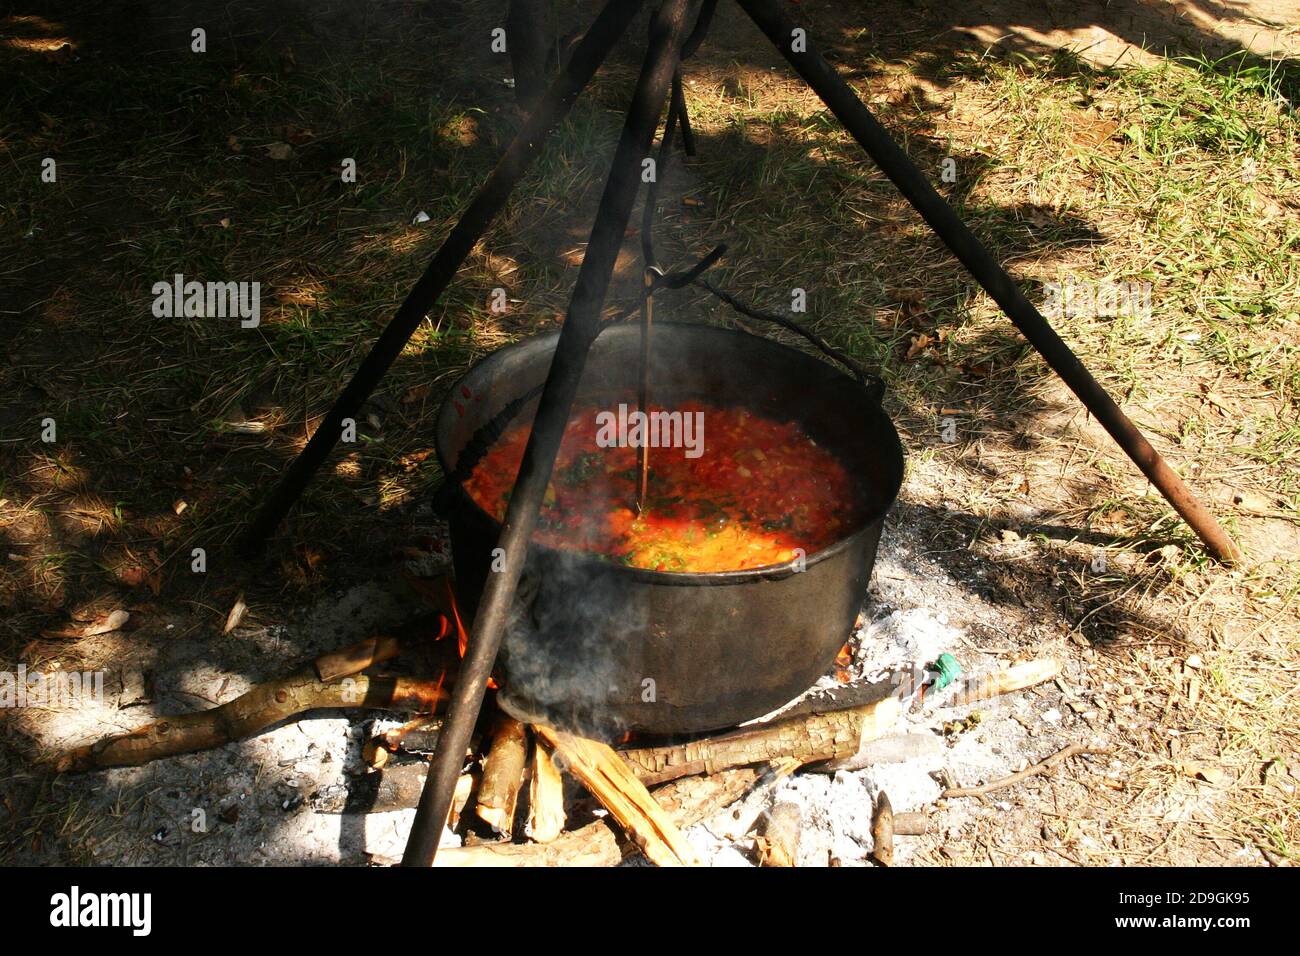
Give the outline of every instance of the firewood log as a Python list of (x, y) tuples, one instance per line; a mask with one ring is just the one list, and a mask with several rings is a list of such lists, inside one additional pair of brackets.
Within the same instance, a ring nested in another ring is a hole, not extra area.
[(220, 746), (255, 734), (268, 727), (299, 714), (322, 708), (374, 708), (413, 712), (430, 712), (447, 697), (441, 682), (401, 677), (371, 677), (360, 675), (329, 683), (319, 681), (314, 669), (306, 669), (288, 677), (261, 684), (229, 702), (205, 711), (163, 718), (127, 734), (109, 737), (61, 754), (53, 761), (57, 772), (81, 771), (121, 766), (137, 766), (158, 758)]
[(624, 750), (619, 754), (636, 772), (638, 777), (648, 786), (685, 776), (703, 773), (711, 774), (727, 768), (791, 758), (803, 763), (848, 757), (856, 753), (864, 740), (874, 739), (892, 730), (901, 712), (897, 698), (889, 697), (863, 706), (837, 712), (816, 714), (749, 727), (719, 736), (679, 745)]
[(528, 751), (527, 731), (524, 725), (516, 719), (502, 714), (498, 720), (492, 742), (483, 764), (483, 772), (476, 808), (477, 815), (498, 833), (508, 836), (512, 833), (519, 792), (522, 786)]
[[(613, 866), (638, 851), (636, 845), (624, 838), (618, 826), (609, 818), (595, 821), (574, 831), (564, 833), (551, 843), (491, 844), (439, 850), (434, 867)], [(683, 829), (710, 817), (739, 798), (752, 786), (758, 775), (752, 768), (725, 770), (712, 776), (679, 779), (655, 790), (652, 796), (676, 826)]]
[(660, 866), (693, 865), (698, 863), (694, 850), (626, 763), (608, 745), (541, 725), (534, 725), (534, 730), (552, 749), (557, 763), (562, 760), (561, 769), (570, 772), (596, 797), (615, 820), (653, 863)]
[(563, 832), (566, 816), (564, 801), (564, 786), (561, 774), (547, 750), (538, 740), (534, 742), (534, 756), (530, 789), (529, 821), (526, 828), (526, 835), (538, 843), (548, 843), (554, 841)]
[(398, 656), (401, 650), (401, 642), (399, 638), (384, 636), (375, 636), (338, 651), (326, 653), (317, 658), (314, 665), (320, 681), (327, 682), (358, 673), (377, 663), (388, 661)]

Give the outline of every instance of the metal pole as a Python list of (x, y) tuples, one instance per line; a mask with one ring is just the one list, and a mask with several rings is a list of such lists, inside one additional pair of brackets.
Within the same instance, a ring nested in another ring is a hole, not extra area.
[(806, 34), (781, 12), (775, 0), (738, 0), (743, 8), (806, 83), (810, 86), (1027, 339), (1202, 540), (1212, 555), (1226, 563), (1240, 561), (1242, 553), (1201, 503), (1117, 405), (938, 192), (881, 125), (854, 92), (821, 55)]
[(283, 519), (341, 436), (343, 419), (353, 418), (456, 274), (468, 254), (506, 202), (512, 190), (541, 149), (552, 130), (562, 120), (640, 8), (643, 0), (610, 0), (578, 43), (565, 67), (528, 118), (466, 210), (339, 397), (244, 532), (240, 544), (245, 553), (258, 550)]
[(499, 536), (502, 570), (489, 574), (451, 700), (402, 861), (404, 866), (429, 866), (434, 858), (464, 758), (508, 619), (527, 550), (590, 347), (598, 333), (605, 296), (640, 183), (641, 161), (647, 156), (676, 64), (688, 0), (665, 0), (652, 20), (647, 52), (607, 180), (586, 251)]

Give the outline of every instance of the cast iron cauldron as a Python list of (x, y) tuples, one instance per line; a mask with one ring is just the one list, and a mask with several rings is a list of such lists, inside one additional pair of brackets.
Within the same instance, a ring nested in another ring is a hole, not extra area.
[[(822, 361), (759, 336), (703, 325), (661, 322), (654, 329), (652, 402), (662, 408), (690, 399), (750, 409), (772, 417), (797, 421), (818, 443), (834, 452), (859, 480), (868, 505), (862, 527), (802, 562), (721, 573), (662, 572), (621, 566), (592, 556), (533, 545), (520, 583), (513, 619), (503, 643), (501, 705), (522, 719), (539, 719), (570, 730), (612, 739), (625, 732), (680, 734), (724, 728), (761, 716), (801, 693), (825, 672), (850, 634), (868, 586), (883, 520), (902, 483), (903, 453), (896, 431), (866, 387)], [(544, 382), (559, 333), (549, 333), (502, 348), (475, 365), (453, 389), (437, 422), (436, 449), (445, 474), (451, 474), (472, 436), (508, 404)], [(443, 497), (449, 522), (459, 601), (471, 618), (485, 581), (500, 526), (455, 483)], [(620, 323), (604, 330), (591, 349), (578, 400), (618, 403), (636, 379), (640, 337), (637, 325)], [(537, 407), (535, 398), (516, 419), (529, 422)]]

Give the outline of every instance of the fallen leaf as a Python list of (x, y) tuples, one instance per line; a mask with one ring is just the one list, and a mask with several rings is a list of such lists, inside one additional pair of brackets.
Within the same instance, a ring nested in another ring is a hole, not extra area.
[(1021, 214), (1021, 218), (1028, 220), (1033, 225), (1042, 228), (1049, 226), (1053, 223), (1054, 219), (1052, 215), (1038, 207), (1030, 207)]
[(120, 630), (130, 618), (130, 613), (122, 609), (117, 609), (85, 627), (82, 632), (84, 636), (94, 636)]
[(1280, 777), (1287, 775), (1287, 768), (1285, 763), (1281, 760), (1277, 758), (1272, 758), (1264, 763), (1260, 771), (1261, 782), (1267, 785), (1273, 777)]
[(1224, 777), (1224, 770), (1197, 761), (1184, 761), (1181, 766), (1182, 771), (1186, 776), (1204, 781), (1213, 785), (1221, 782)]
[(422, 383), (411, 388), (400, 400), (402, 404), (411, 404), (425, 400), (431, 392), (431, 383)]
[(905, 360), (911, 360), (927, 348), (933, 345), (937, 342), (936, 338), (926, 333), (921, 333), (912, 337), (909, 348), (905, 356)]
[(282, 142), (273, 142), (264, 147), (270, 160), (282, 161), (290, 159), (293, 154), (293, 149), (290, 144)]
[(1095, 148), (1112, 137), (1119, 130), (1119, 124), (1113, 120), (1093, 117), (1079, 112), (1075, 117), (1074, 139), (1077, 145), (1087, 148)]
[(1232, 503), (1243, 512), (1268, 515), (1275, 508), (1274, 504), (1268, 497), (1249, 490), (1234, 490), (1232, 494)]
[(1181, 549), (1178, 545), (1170, 544), (1150, 552), (1146, 556), (1146, 562), (1153, 564), (1167, 564), (1175, 562), (1181, 553)]
[(137, 564), (125, 566), (117, 570), (116, 575), (119, 581), (129, 587), (136, 587), (146, 582), (148, 578), (148, 573), (145, 568)]
[(244, 600), (244, 593), (241, 591), (238, 596), (226, 619), (223, 631), (223, 635), (231, 633), (241, 622), (247, 610), (247, 606)]
[(1205, 400), (1226, 416), (1234, 416), (1236, 413), (1226, 404), (1224, 399), (1211, 390), (1205, 390)]
[(408, 473), (415, 470), (418, 466), (430, 457), (433, 453), (433, 449), (422, 449), (407, 454), (400, 457), (397, 462), (404, 471)]
[(302, 562), (309, 571), (315, 571), (318, 565), (323, 562), (325, 557), (324, 552), (310, 545), (304, 544), (300, 544), (297, 548), (298, 556)]

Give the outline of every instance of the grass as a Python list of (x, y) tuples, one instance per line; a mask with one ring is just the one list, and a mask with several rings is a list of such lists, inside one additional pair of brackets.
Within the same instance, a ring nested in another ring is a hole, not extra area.
[[(1068, 55), (958, 54), (885, 63), (857, 36), (852, 64), (868, 102), (921, 166), (935, 175), (951, 157), (959, 175), (940, 187), (1038, 302), (1046, 281), (1150, 282), (1151, 315), (1061, 319), (1062, 335), (1256, 557), (1233, 574), (1215, 567), (1166, 504), (1152, 493), (809, 91), (762, 63), (702, 56), (686, 86), (701, 153), (665, 185), (658, 245), (670, 263), (726, 240), (731, 250), (714, 278), (754, 304), (781, 308), (794, 286), (809, 290), (809, 325), (887, 378), (889, 406), (910, 446), (908, 496), (975, 521), (972, 549), (1044, 588), (1058, 558), (1082, 568), (1100, 546), (1110, 558), (1106, 572), (1064, 575), (1059, 605), (1081, 637), (1102, 650), (1107, 681), (1145, 687), (1156, 716), (1186, 697), (1186, 674), (1166, 657), (1201, 655), (1206, 675), (1198, 702), (1172, 711), (1238, 782), (1216, 829), (1291, 857), (1300, 834), (1294, 798), (1276, 782), (1252, 783), (1271, 759), (1300, 770), (1296, 684), (1297, 538), (1300, 366), (1300, 161), (1294, 68), (1245, 57), (1169, 59), (1154, 67), (1096, 68)], [(11, 364), (0, 372), (0, 534), (9, 557), (0, 571), (6, 659), (46, 623), (105, 593), (120, 593), (132, 560), (161, 563), (164, 597), (218, 607), (230, 575), (196, 583), (186, 569), (191, 546), (221, 550), (351, 375), (518, 122), (495, 65), (424, 56), (425, 41), (396, 22), (384, 37), (342, 39), (322, 57), (256, 45), (237, 58), (116, 59), (111, 49), (59, 67), (10, 49), (0, 109), (0, 266), (12, 291), (0, 301), (6, 320), (18, 316)], [(434, 414), (449, 381), (485, 351), (550, 324), (563, 310), (575, 270), (552, 250), (572, 239), (599, 190), (632, 73), (621, 61), (579, 105), (363, 413), (361, 440), (324, 470), (285, 531), (278, 555), (305, 541), (360, 559), (389, 540), (368, 528), (402, 528), (402, 507), (425, 495), (439, 476), (429, 449)], [(150, 285), (175, 274), (262, 282), (261, 327), (150, 315)], [(1142, 810), (1181, 785), (1177, 759), (1129, 731)], [(1074, 527), (1074, 537), (1042, 533), (1019, 564), (997, 554), (997, 529), (1039, 523)], [(712, 322), (728, 317), (697, 289), (665, 294), (664, 311)], [(487, 311), (488, 291), (501, 284), (519, 305), (504, 317)], [(438, 28), (473, 32), (484, 13), (461, 8)], [(49, 413), (60, 423), (57, 446), (35, 441), (35, 421)], [(46, 154), (59, 157), (57, 189), (32, 174)], [(272, 571), (260, 587), (287, 590), (294, 578)], [(342, 158), (356, 159), (358, 183), (339, 181)], [(939, 438), (944, 418), (957, 420), (957, 442)], [(293, 156), (275, 161), (265, 147), (286, 141)], [(704, 205), (679, 206), (684, 191)]]

